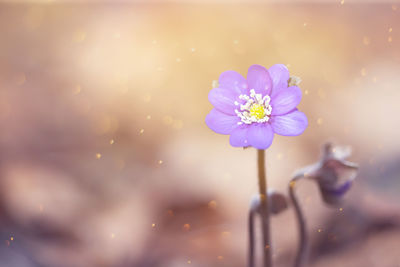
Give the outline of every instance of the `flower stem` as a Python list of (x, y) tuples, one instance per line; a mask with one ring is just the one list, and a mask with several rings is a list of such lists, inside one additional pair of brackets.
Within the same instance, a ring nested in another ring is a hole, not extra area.
[(254, 267), (255, 261), (255, 253), (254, 242), (255, 240), (254, 225), (255, 211), (251, 209), (249, 213), (248, 222), (249, 229), (248, 227), (249, 233), (249, 258), (248, 267)]
[(272, 267), (271, 247), (270, 240), (270, 216), (267, 189), (267, 184), (265, 166), (265, 150), (258, 150), (258, 171), (259, 191), (261, 204), (261, 208), (260, 212), (262, 223), (263, 241), (264, 267)]
[(294, 267), (300, 267), (304, 266), (305, 262), (307, 261), (309, 244), (308, 237), (306, 231), (306, 224), (305, 219), (299, 204), (298, 200), (295, 195), (294, 190), (296, 183), (299, 179), (303, 178), (305, 176), (297, 176), (293, 178), (289, 184), (289, 194), (294, 206), (298, 224), (299, 234), (300, 234), (299, 241), (299, 245), (294, 265)]

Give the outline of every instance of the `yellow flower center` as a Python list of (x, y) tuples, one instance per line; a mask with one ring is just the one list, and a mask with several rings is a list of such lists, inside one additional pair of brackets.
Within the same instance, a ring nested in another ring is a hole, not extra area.
[(261, 119), (265, 117), (265, 110), (263, 105), (257, 104), (253, 104), (250, 109), (249, 111), (251, 116), (257, 118), (257, 119)]

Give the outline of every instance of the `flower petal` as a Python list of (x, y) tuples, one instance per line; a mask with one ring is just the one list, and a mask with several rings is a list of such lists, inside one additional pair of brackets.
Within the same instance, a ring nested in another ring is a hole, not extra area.
[(336, 187), (324, 187), (322, 183), (322, 189), (325, 192), (335, 196), (341, 196), (345, 194), (351, 187), (353, 180), (350, 180), (346, 181), (342, 184), (336, 185)]
[(253, 123), (249, 128), (248, 133), (248, 140), (250, 145), (258, 149), (267, 149), (272, 143), (274, 134), (272, 130), (270, 125), (266, 123), (262, 124), (257, 124)]
[(214, 88), (208, 93), (208, 98), (211, 104), (217, 109), (222, 112), (226, 114), (232, 115), (236, 115), (235, 110), (237, 108), (238, 108), (234, 103), (235, 101), (242, 102), (240, 101), (242, 100), (238, 99), (238, 95), (233, 91), (228, 89), (222, 88)]
[(288, 86), (288, 81), (290, 77), (289, 72), (289, 71), (285, 65), (281, 64), (277, 64), (272, 66), (268, 69), (268, 71), (272, 80), (273, 86), (271, 94), (271, 97), (275, 96), (276, 94), (282, 90), (287, 88)]
[(219, 78), (219, 87), (230, 90), (234, 91), (237, 95), (244, 94), (248, 94), (247, 85), (246, 79), (240, 74), (238, 72), (229, 70), (231, 71), (226, 71), (221, 74)]
[(319, 187), (324, 201), (329, 204), (334, 205), (340, 204), (345, 194), (348, 192), (352, 185), (352, 180), (349, 180), (333, 188), (326, 187), (325, 188), (323, 184), (319, 183)]
[(254, 89), (256, 93), (261, 93), (264, 97), (264, 95), (268, 95), (271, 91), (272, 87), (272, 80), (266, 68), (260, 65), (253, 65), (249, 67), (247, 75), (247, 82), (249, 90)]
[(300, 89), (296, 86), (291, 86), (284, 90), (281, 90), (275, 97), (271, 99), (271, 103), (272, 111), (271, 115), (282, 115), (287, 113), (293, 110), (300, 102), (302, 97), (302, 93)]
[(308, 121), (306, 115), (302, 112), (296, 110), (292, 112), (285, 115), (279, 116), (272, 116), (270, 121), (273, 131), (277, 134), (285, 136), (296, 136), (302, 134), (307, 127), (308, 123)]
[(247, 139), (247, 135), (249, 126), (245, 125), (241, 125), (243, 126), (239, 127), (234, 130), (233, 131), (230, 136), (230, 144), (234, 147), (245, 147), (249, 146), (249, 143)]
[(207, 125), (209, 128), (217, 133), (222, 134), (229, 134), (240, 125), (237, 124), (240, 120), (238, 116), (232, 116), (225, 114), (221, 112), (216, 109), (213, 109), (206, 117), (205, 121)]

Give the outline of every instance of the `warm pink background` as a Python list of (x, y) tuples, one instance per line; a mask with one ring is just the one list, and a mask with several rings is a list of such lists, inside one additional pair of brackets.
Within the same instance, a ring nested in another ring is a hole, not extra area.
[[(351, 159), (361, 164), (361, 174), (342, 207), (343, 211), (323, 205), (315, 184), (304, 182), (298, 190), (307, 215), (313, 247), (311, 266), (389, 266), (400, 264), (400, 199), (399, 195), (400, 129), (400, 4), (355, 3), (347, 0), (322, 4), (285, 2), (272, 4), (211, 2), (205, 4), (179, 3), (117, 3), (110, 1), (87, 3), (0, 3), (0, 257), (0, 261), (13, 267), (168, 266), (245, 266), (247, 240), (246, 227), (248, 203), (257, 190), (255, 152), (230, 147), (226, 136), (217, 135), (206, 127), (204, 119), (211, 107), (206, 97), (213, 83), (224, 70), (235, 70), (245, 75), (250, 64), (261, 64), (268, 67), (276, 63), (287, 64), (291, 73), (302, 78), (303, 100), (299, 107), (309, 117), (309, 127), (301, 137), (277, 137), (267, 153), (268, 185), (286, 193), (286, 186), (294, 170), (317, 160), (321, 144), (327, 141), (352, 145), (354, 153)], [(296, 244), (296, 230), (292, 209), (272, 219), (275, 266), (290, 266)]]

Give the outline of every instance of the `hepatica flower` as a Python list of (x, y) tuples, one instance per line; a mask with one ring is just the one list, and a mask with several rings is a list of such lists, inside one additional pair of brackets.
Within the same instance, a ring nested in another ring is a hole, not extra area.
[(252, 146), (258, 149), (267, 149), (272, 143), (274, 134), (285, 136), (296, 136), (301, 134), (306, 128), (308, 124), (307, 118), (304, 113), (298, 111), (296, 107), (300, 103), (302, 94), (300, 89), (296, 85), (292, 85), (288, 69), (283, 64), (277, 64), (268, 69), (258, 65), (252, 65), (248, 70), (247, 79), (235, 71), (227, 71), (222, 73), (219, 78), (219, 83), (218, 87), (211, 90), (208, 96), (209, 100), (214, 107), (206, 118), (206, 123), (210, 129), (220, 134), (230, 135), (230, 144), (235, 147), (245, 147)]
[(324, 202), (330, 205), (337, 205), (341, 203), (345, 194), (351, 187), (353, 181), (357, 174), (358, 168), (357, 164), (346, 160), (346, 158), (350, 156), (352, 150), (348, 147), (334, 147), (332, 144), (328, 143), (323, 146), (323, 153), (321, 159), (316, 163), (308, 166), (296, 172), (296, 173), (289, 183), (289, 195), (292, 201), (296, 214), (300, 234), (299, 245), (294, 266), (297, 267), (306, 266), (309, 249), (309, 240), (307, 236), (307, 230), (305, 218), (295, 193), (295, 190), (297, 182), (305, 178), (313, 180), (317, 182)]
[(326, 203), (331, 205), (340, 204), (346, 192), (350, 189), (358, 171), (358, 164), (346, 160), (346, 158), (350, 156), (352, 150), (348, 147), (333, 146), (330, 142), (324, 145), (322, 157), (320, 161), (312, 165), (308, 166), (297, 172), (294, 178), (308, 178), (317, 181), (323, 199)]

